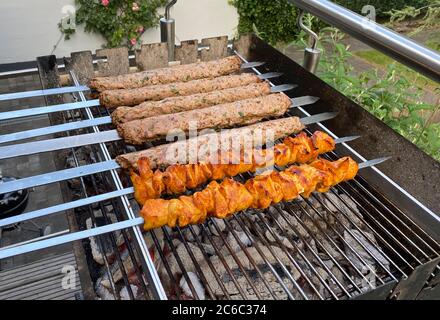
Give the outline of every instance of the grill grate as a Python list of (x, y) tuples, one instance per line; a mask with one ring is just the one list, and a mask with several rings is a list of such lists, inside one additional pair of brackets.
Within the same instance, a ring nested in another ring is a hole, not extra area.
[[(210, 219), (203, 225), (172, 229), (165, 227), (142, 234), (133, 213), (139, 209), (133, 198), (129, 180), (114, 168), (89, 175), (70, 178), (66, 181), (76, 192), (73, 202), (3, 220), (3, 224), (71, 209), (76, 213), (79, 231), (87, 229), (87, 220), (97, 233), (94, 237), (81, 236), (86, 252), (95, 289), (101, 297), (119, 299), (186, 298), (190, 296), (201, 299), (348, 299), (372, 290), (378, 286), (406, 277), (417, 267), (439, 256), (440, 245), (406, 214), (375, 190), (361, 177), (334, 187), (327, 193), (276, 205), (266, 210), (249, 210), (224, 220)], [(134, 151), (120, 141), (75, 147), (61, 154), (67, 155), (71, 168), (108, 161), (118, 154)], [(87, 102), (74, 73), (70, 72), (77, 89), (64, 89), (63, 94), (69, 91), (75, 103), (83, 103), (83, 107), (63, 108), (61, 113), (64, 124), (109, 117), (108, 109)], [(107, 125), (97, 125), (63, 132), (65, 136), (96, 133), (112, 129)], [(0, 257), (19, 253), (24, 246), (15, 246), (16, 252), (0, 250)], [(251, 178), (253, 174), (244, 174), (235, 178), (242, 181)], [(98, 234), (107, 226), (114, 226), (114, 231)], [(328, 153), (325, 157), (336, 160), (337, 153)], [(59, 239), (53, 237), (46, 244), (55, 245)], [(127, 221), (133, 223), (122, 228), (116, 225)], [(8, 118), (5, 113), (0, 113), (0, 120)], [(98, 255), (90, 249), (96, 244)], [(94, 260), (101, 260), (102, 268)]]

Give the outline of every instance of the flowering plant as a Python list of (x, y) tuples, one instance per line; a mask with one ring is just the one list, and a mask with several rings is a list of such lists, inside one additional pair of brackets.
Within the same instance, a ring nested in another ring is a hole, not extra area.
[[(106, 47), (115, 47), (125, 45), (131, 48), (140, 42), (140, 38), (146, 29), (158, 26), (159, 16), (157, 13), (157, 9), (165, 4), (167, 0), (75, 0), (77, 8), (75, 16), (75, 25), (84, 24), (85, 31), (99, 33), (107, 40)], [(69, 39), (71, 35), (75, 32), (75, 29), (69, 28), (64, 28), (61, 22), (58, 26), (65, 36), (65, 39)]]

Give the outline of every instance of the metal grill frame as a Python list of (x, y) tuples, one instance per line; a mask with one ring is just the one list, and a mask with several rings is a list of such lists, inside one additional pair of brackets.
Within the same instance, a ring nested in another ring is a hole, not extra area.
[[(121, 218), (121, 222), (114, 224), (109, 224), (103, 227), (96, 229), (97, 233), (104, 230), (109, 231), (121, 229), (122, 230), (129, 227), (131, 239), (137, 239), (133, 242), (137, 245), (133, 248), (129, 245), (130, 241), (128, 235), (123, 232), (124, 237), (124, 241), (130, 249), (131, 260), (136, 261), (134, 250), (138, 253), (141, 252), (143, 259), (140, 259), (144, 268), (143, 270), (149, 281), (141, 280), (140, 270), (136, 269), (137, 275), (144, 287), (147, 298), (149, 296), (162, 299), (167, 298), (163, 290), (160, 280), (155, 272), (151, 262), (149, 253), (142, 236), (137, 233), (136, 230), (140, 233), (140, 229), (136, 226), (141, 220), (135, 218), (130, 206), (130, 202), (127, 197), (133, 189), (129, 188), (124, 188), (115, 170), (111, 169), (113, 171), (100, 173), (98, 175), (110, 174), (114, 184), (117, 189), (113, 194), (119, 203), (112, 203), (117, 208), (122, 208), (124, 213)], [(383, 196), (387, 192), (381, 190), (387, 190), (386, 184), (389, 184), (396, 189), (392, 192), (398, 191), (400, 200), (407, 198), (402, 204), (409, 203), (418, 210), (418, 215), (414, 216), (422, 219), (422, 221), (414, 220), (410, 220), (402, 224), (404, 228), (410, 229), (409, 225), (416, 228), (424, 236), (414, 233), (419, 240), (430, 249), (432, 256), (439, 255), (439, 251), (432, 248), (432, 244), (439, 240), (436, 237), (440, 234), (429, 232), (432, 228), (426, 229), (424, 225), (434, 214), (421, 204), (421, 207), (415, 198), (409, 197), (403, 192), (400, 187), (396, 188), (396, 184), (376, 168), (372, 168), (369, 173), (362, 173), (360, 181), (356, 181), (356, 186), (370, 195), (370, 199), (374, 199)], [(266, 66), (258, 69), (268, 69), (271, 71), (279, 71), (284, 72), (285, 76), (278, 81), (287, 83), (285, 80), (295, 79), (294, 82), (298, 82), (298, 73), (304, 73), (303, 69), (290, 60), (290, 65), (295, 64), (296, 70), (289, 69), (289, 65), (281, 64), (277, 61), (279, 53), (269, 46), (254, 36), (249, 36), (252, 44), (245, 48), (247, 52), (246, 58), (254, 61), (263, 60), (267, 62)], [(416, 264), (406, 261), (411, 259), (401, 257), (407, 266), (407, 271), (403, 271), (400, 266), (396, 265), (393, 259), (389, 259), (395, 266), (397, 271), (397, 275), (388, 272), (387, 277), (379, 279), (382, 285), (388, 284), (393, 281), (397, 281), (399, 278), (407, 276), (406, 272), (414, 270), (417, 265), (421, 265), (432, 258), (423, 250), (419, 249), (418, 245), (413, 242), (410, 238), (406, 237), (405, 241), (409, 241), (413, 244), (414, 248), (418, 248), (420, 252), (427, 260), (425, 261), (420, 260), (419, 257), (412, 255)], [(247, 226), (252, 230), (254, 235), (256, 234), (263, 244), (268, 244), (263, 234), (265, 230), (261, 229), (251, 220), (247, 214), (241, 214), (233, 217), (232, 221), (241, 226), (245, 233), (247, 229), (243, 226)], [(351, 285), (351, 289), (340, 284), (337, 279), (333, 277), (334, 282), (339, 286), (340, 292), (335, 292), (326, 285), (327, 290), (331, 297), (335, 299), (346, 298), (352, 298), (353, 290), (361, 293), (358, 284), (352, 281)], [(169, 231), (165, 227), (162, 230), (173, 254), (183, 273), (183, 277), (187, 280), (193, 296), (197, 295), (179, 256), (176, 253), (176, 249), (173, 244)], [(308, 82), (310, 79), (316, 82), (313, 75), (308, 74), (309, 80), (304, 75), (300, 77), (301, 81), (300, 89), (302, 92), (306, 90), (307, 94), (320, 96), (326, 99), (318, 105), (310, 109), (316, 112), (320, 105), (327, 102), (326, 106), (328, 107), (332, 101), (329, 101), (328, 97), (321, 94), (317, 94), (307, 90), (308, 86)], [(257, 250), (263, 258), (269, 268), (271, 273), (275, 276), (287, 295), (291, 299), (295, 299), (295, 296), (287, 289), (286, 285), (278, 273), (268, 261), (269, 260), (256, 245)], [(270, 252), (279, 263), (284, 274), (296, 289), (301, 297), (306, 299), (309, 298), (298, 283), (293, 279), (288, 270), (274, 253)], [(198, 275), (202, 280), (204, 276), (197, 264), (194, 254), (184, 239), (182, 230), (177, 227), (177, 234), (184, 245), (191, 258), (196, 265)], [(218, 224), (214, 222), (202, 227), (202, 233), (214, 244), (210, 237), (213, 230), (220, 231)], [(252, 288), (258, 298), (262, 298), (258, 292), (241, 264), (238, 258), (235, 255), (233, 258), (246, 278), (250, 287)], [(337, 150), (338, 155), (349, 153), (360, 161), (364, 160), (359, 154), (347, 145), (345, 144), (338, 149), (344, 149), (343, 151)], [(124, 269), (115, 240), (115, 234), (109, 232), (114, 252), (116, 256), (116, 260), (123, 271)], [(100, 144), (98, 150), (98, 152), (104, 160), (109, 160), (110, 156), (109, 152), (105, 144)], [(93, 119), (94, 115), (88, 106), (80, 110), (82, 119)], [(380, 190), (376, 196), (373, 192), (368, 190), (373, 185), (370, 180), (375, 181), (374, 176), (381, 181), (380, 188), (374, 191)], [(233, 282), (236, 283), (238, 291), (244, 299), (248, 296), (238, 284), (233, 272), (229, 269), (228, 272)], [(284, 253), (288, 256), (290, 261), (296, 266), (298, 262), (289, 254), (285, 247), (275, 235), (273, 236), (279, 244)], [(344, 184), (335, 188), (338, 190), (351, 190), (352, 193), (357, 191), (351, 184)], [(308, 264), (310, 271), (318, 277), (321, 283), (325, 282), (310, 262)], [(273, 298), (278, 298), (266, 280), (262, 280), (268, 291)], [(268, 226), (266, 218), (259, 212), (257, 212), (258, 221), (264, 225)], [(235, 230), (232, 228), (229, 219), (226, 223), (235, 239), (239, 239)], [(248, 253), (246, 248), (238, 241), (239, 245), (250, 261), (254, 258)], [(209, 289), (209, 282), (203, 281), (208, 295), (214, 297), (211, 289)], [(313, 283), (303, 271), (302, 275), (311, 287), (314, 287)], [(150, 234), (157, 247), (158, 240), (155, 234), (158, 231), (154, 231)], [(123, 279), (126, 287), (129, 282), (126, 272), (122, 271), (123, 275)], [(375, 234), (380, 236), (380, 233), (372, 226), (372, 222), (367, 224)], [(260, 266), (251, 261), (257, 273), (261, 275)], [(326, 89), (318, 93), (329, 90), (324, 83), (314, 83), (314, 86), (321, 86)], [(85, 95), (80, 91), (78, 98), (81, 102), (85, 102)], [(107, 236), (97, 235), (99, 246), (102, 246), (103, 238)], [(110, 222), (105, 214), (106, 210), (100, 202), (101, 210), (105, 219)], [(92, 209), (89, 208), (89, 214), (96, 226), (96, 222)], [(332, 132), (321, 124), (317, 126), (335, 136)], [(194, 237), (196, 234), (193, 226), (188, 227), (188, 229)], [(363, 208), (363, 212), (368, 213), (368, 211), (365, 207), (367, 205), (359, 203), (359, 207)], [(397, 239), (397, 243), (404, 251), (408, 249)], [(415, 218), (406, 212), (401, 211), (404, 217)], [(381, 220), (388, 218), (382, 214), (380, 209), (375, 209), (381, 215)], [(306, 115), (309, 113), (303, 108), (300, 108), (298, 111)], [(400, 228), (395, 227), (395, 232), (405, 235)], [(79, 84), (73, 72), (72, 74), (74, 83), (78, 86)], [(272, 50), (271, 55), (272, 59), (267, 58), (267, 50)], [(101, 129), (97, 126), (92, 127), (93, 132), (97, 132)], [(279, 205), (272, 208), (281, 213), (282, 211)], [(163, 263), (167, 264), (166, 259), (163, 258), (163, 253), (159, 250)], [(108, 271), (110, 264), (105, 256), (104, 258)], [(315, 290), (319, 298), (327, 298)], [(204, 252), (205, 259), (209, 262), (208, 253)], [(436, 231), (439, 226), (437, 223), (432, 226)], [(382, 201), (379, 201), (379, 205), (386, 203), (386, 198)], [(76, 233), (76, 238), (80, 239), (83, 235)], [(75, 234), (74, 234), (67, 240), (75, 240)], [(347, 99), (342, 97), (345, 103), (352, 103)], [(374, 222), (374, 216), (370, 214), (367, 215)], [(306, 263), (307, 265), (307, 257), (301, 255)], [(226, 240), (223, 238), (225, 246), (229, 246)], [(83, 185), (83, 189), (87, 195), (86, 186)], [(172, 281), (176, 283), (171, 274), (169, 274)], [(147, 290), (147, 281), (151, 285)], [(385, 208), (394, 214), (386, 205)], [(93, 232), (88, 232), (87, 235), (93, 235)], [(195, 237), (198, 244), (201, 240)], [(360, 197), (366, 197), (361, 192)], [(216, 253), (219, 253), (219, 248), (216, 248)], [(214, 266), (210, 266), (213, 271), (215, 270)], [(84, 185), (83, 177), (80, 179)], [(361, 184), (366, 182), (366, 187)], [(70, 110), (66, 113), (68, 114), (73, 111)], [(133, 292), (129, 296), (133, 298)], [(398, 205), (400, 209), (401, 201)], [(44, 211), (39, 213), (44, 215)], [(296, 244), (292, 242), (292, 245), (296, 246)], [(399, 251), (396, 256), (400, 256)], [(340, 104), (341, 100), (336, 101)], [(99, 116), (106, 115), (101, 113)], [(224, 296), (228, 297), (227, 292)], [(255, 69), (256, 73), (260, 71)], [(334, 100), (332, 106), (336, 103)], [(357, 107), (363, 111), (358, 105)], [(385, 239), (384, 243), (388, 243)], [(394, 248), (392, 245), (388, 247)], [(298, 93), (295, 90), (295, 95)], [(334, 155), (329, 155), (330, 158)], [(292, 210), (289, 207), (289, 212)], [(409, 252), (410, 256), (413, 253)], [(344, 269), (340, 268), (341, 272)], [(176, 296), (179, 297), (179, 292)], [(239, 179), (244, 177), (237, 177)], [(298, 269), (302, 271), (303, 268)], [(75, 162), (78, 163), (76, 158)], [(361, 270), (355, 270), (358, 272)], [(153, 288), (150, 287), (153, 284)], [(95, 186), (96, 189), (96, 181)]]

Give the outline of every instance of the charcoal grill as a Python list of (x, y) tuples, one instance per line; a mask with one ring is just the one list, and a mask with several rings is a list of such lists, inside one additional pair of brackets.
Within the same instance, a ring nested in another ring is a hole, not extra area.
[[(434, 297), (439, 275), (440, 233), (439, 203), (435, 201), (439, 172), (437, 163), (360, 107), (254, 35), (242, 36), (228, 47), (224, 37), (203, 40), (198, 50), (196, 41), (183, 42), (175, 54), (184, 63), (192, 62), (199, 55), (204, 61), (235, 53), (240, 55), (244, 61), (265, 61), (265, 65), (252, 69), (255, 73), (282, 72), (282, 77), (272, 80), (271, 85), (294, 83), (299, 87), (288, 93), (293, 97), (309, 95), (321, 98), (316, 104), (290, 110), (290, 115), (306, 116), (327, 111), (339, 111), (338, 117), (333, 120), (307, 127), (309, 132), (316, 129), (324, 130), (334, 137), (357, 134), (362, 137), (354, 142), (340, 144), (335, 152), (324, 155), (330, 160), (347, 154), (360, 162), (368, 158), (389, 155), (394, 158), (382, 165), (383, 171), (375, 167), (364, 170), (352, 181), (338, 185), (327, 193), (273, 206), (267, 210), (249, 210), (225, 220), (211, 219), (203, 225), (172, 229), (166, 227), (143, 234), (139, 226), (143, 221), (137, 214), (139, 208), (132, 196), (133, 190), (127, 178), (112, 159), (119, 154), (134, 150), (118, 140), (108, 124), (109, 111), (87, 95), (87, 87), (82, 86), (97, 68), (101, 73), (114, 74), (128, 71), (130, 67), (127, 50), (121, 48), (98, 53), (107, 56), (107, 60), (94, 63), (90, 52), (75, 53), (65, 61), (65, 70), (70, 82), (70, 86), (60, 87), (60, 77), (54, 55), (37, 59), (43, 90), (2, 95), (0, 101), (40, 95), (45, 96), (48, 106), (0, 113), (0, 120), (47, 114), (52, 122), (50, 127), (0, 136), (0, 161), (43, 152), (52, 152), (57, 164), (57, 171), (29, 177), (23, 172), (20, 180), (0, 185), (0, 193), (55, 183), (63, 190), (64, 203), (0, 220), (0, 227), (60, 212), (66, 212), (71, 229), (69, 234), (0, 249), (0, 259), (73, 241), (84, 298), (129, 299), (306, 299), (417, 298)], [(149, 65), (148, 57), (168, 55), (143, 55), (136, 53), (133, 64), (142, 69)], [(165, 50), (164, 45), (145, 45), (142, 50)], [(20, 140), (43, 135), (43, 140), (26, 142)], [(156, 67), (169, 63), (155, 59), (150, 63)], [(249, 179), (252, 174), (244, 174), (236, 179)]]

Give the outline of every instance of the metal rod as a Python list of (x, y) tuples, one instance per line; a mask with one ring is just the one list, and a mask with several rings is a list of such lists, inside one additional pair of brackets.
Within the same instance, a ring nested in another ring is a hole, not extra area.
[(440, 54), (404, 36), (351, 11), (330, 1), (324, 0), (287, 0), (292, 4), (316, 16), (325, 22), (338, 28), (361, 41), (386, 54), (392, 57), (398, 61), (414, 69), (435, 81), (440, 82)]
[(73, 87), (65, 87), (49, 89), (36, 90), (32, 91), (19, 92), (15, 93), (1, 94), (0, 97), (0, 101), (2, 101), (18, 99), (34, 97), (52, 95), (68, 93), (87, 91), (91, 89), (85, 86), (75, 86)]
[(0, 120), (9, 120), (17, 118), (47, 114), (57, 112), (79, 109), (87, 107), (99, 106), (100, 104), (98, 99), (94, 99), (96, 100), (91, 100), (83, 102), (77, 102), (61, 104), (45, 106), (43, 107), (38, 107), (20, 110), (11, 111), (7, 112), (0, 112)]
[(64, 132), (81, 129), (89, 127), (107, 124), (111, 121), (110, 117), (100, 117), (90, 120), (84, 120), (67, 122), (62, 124), (46, 127), (17, 132), (0, 136), (0, 143), (10, 142), (32, 138), (57, 133)]
[(0, 227), (14, 224), (41, 217), (71, 209), (72, 209), (110, 199), (112, 198), (130, 194), (134, 192), (134, 187), (124, 189), (106, 193), (69, 202), (29, 212), (14, 216), (8, 218), (0, 219)]
[(76, 240), (79, 240), (122, 229), (143, 224), (144, 220), (140, 218), (136, 218), (104, 226), (86, 230), (73, 233), (31, 243), (16, 247), (5, 249), (0, 249), (0, 259), (4, 259), (10, 257), (26, 253), (55, 246), (66, 243), (72, 242)]

